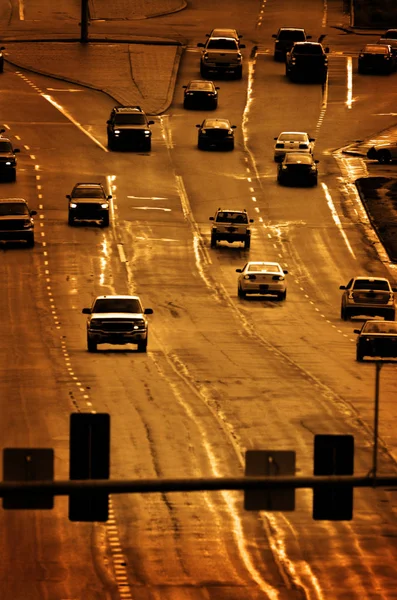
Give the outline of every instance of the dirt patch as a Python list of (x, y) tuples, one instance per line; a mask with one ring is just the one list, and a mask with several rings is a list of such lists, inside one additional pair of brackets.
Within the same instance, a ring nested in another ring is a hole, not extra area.
[(392, 262), (397, 262), (397, 178), (377, 177), (369, 177), (356, 180), (356, 185), (362, 201), (372, 225), (376, 231), (389, 257)]

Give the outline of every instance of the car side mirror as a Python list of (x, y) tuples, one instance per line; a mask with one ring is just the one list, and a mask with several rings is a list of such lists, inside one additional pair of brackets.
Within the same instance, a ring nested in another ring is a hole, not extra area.
[(196, 124), (196, 127), (199, 128), (202, 126), (200, 124)]
[(215, 89), (218, 90), (221, 88), (218, 86), (216, 86)]
[(314, 159), (315, 164), (318, 164), (320, 162), (317, 158), (315, 161)]
[(352, 331), (356, 334), (360, 334), (361, 332), (361, 330), (359, 329), (355, 329)]
[(149, 119), (148, 124), (151, 125), (155, 123), (154, 120), (150, 120)]
[(309, 138), (310, 143), (311, 142), (314, 142), (315, 140), (315, 138)]
[(210, 34), (208, 33), (204, 35), (206, 35), (206, 37), (210, 37)]
[(236, 125), (232, 125), (231, 127), (232, 129), (236, 129), (238, 127)]
[(70, 200), (71, 199), (71, 195), (69, 193), (68, 195), (67, 193), (66, 198)]
[(37, 211), (35, 210), (31, 210), (30, 213), (31, 216), (37, 215)]
[(20, 153), (20, 149), (18, 148), (14, 148), (13, 151), (15, 153)]
[(344, 285), (342, 285), (340, 286), (339, 287), (340, 290), (345, 290), (346, 288), (346, 286)]
[(83, 308), (82, 311), (83, 314), (91, 314), (91, 309), (89, 308)]
[(186, 89), (187, 87), (187, 85), (183, 85), (182, 87)]
[(283, 270), (284, 275), (285, 274), (288, 274), (288, 270)]
[(326, 47), (325, 49), (325, 53), (329, 53), (330, 49), (329, 51), (329, 47)]
[(274, 137), (275, 142), (278, 138), (276, 137)]
[(272, 34), (272, 38), (277, 38), (277, 34)]
[(307, 34), (306, 39), (312, 39), (312, 35), (308, 35)]
[(392, 291), (395, 292), (397, 292), (397, 287), (392, 287)]
[(212, 215), (210, 218), (209, 216), (209, 220), (212, 220), (213, 222), (214, 218)]
[(5, 48), (6, 47), (2, 46), (1, 45), (0, 50), (4, 50)]
[(153, 314), (153, 309), (151, 308), (145, 308), (144, 310), (144, 314)]
[(240, 268), (235, 270), (237, 271), (235, 272), (239, 273), (242, 273), (242, 269)]
[(107, 198), (108, 200), (112, 199), (112, 195), (108, 195)]
[(107, 120), (107, 124), (111, 124), (111, 120)]
[(4, 133), (6, 131), (5, 128), (1, 128), (0, 131), (0, 133)]
[(240, 44), (239, 47), (243, 49), (244, 48), (246, 47), (245, 44)]
[(199, 43), (198, 42), (197, 47), (205, 47), (205, 44), (203, 43)]
[(249, 221), (250, 223), (254, 223), (254, 219), (250, 219)]

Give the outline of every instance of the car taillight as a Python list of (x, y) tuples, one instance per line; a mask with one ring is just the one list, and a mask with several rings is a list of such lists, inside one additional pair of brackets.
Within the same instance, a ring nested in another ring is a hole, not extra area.
[(299, 149), (306, 149), (308, 148), (308, 144), (306, 143), (300, 143), (299, 145)]
[(284, 280), (284, 276), (282, 275), (274, 275), (272, 278), (272, 279), (278, 281), (276, 280), (280, 281)]
[(284, 148), (284, 142), (277, 142), (276, 144), (276, 148)]
[(248, 276), (248, 274), (244, 276), (244, 279), (249, 280), (254, 280), (256, 279), (256, 275), (250, 274)]

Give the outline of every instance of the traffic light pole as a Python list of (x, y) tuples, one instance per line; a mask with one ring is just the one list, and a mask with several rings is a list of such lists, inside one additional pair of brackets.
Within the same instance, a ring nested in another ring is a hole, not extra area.
[(81, 27), (80, 42), (83, 43), (87, 43), (88, 41), (88, 20), (89, 22), (88, 0), (81, 0), (81, 16), (80, 29)]
[(373, 464), (372, 469), (373, 483), (374, 487), (376, 486), (377, 468), (378, 442), (379, 416), (379, 399), (380, 377), (380, 373), (383, 363), (382, 361), (376, 361), (375, 386), (375, 394), (374, 417), (374, 431), (373, 454)]

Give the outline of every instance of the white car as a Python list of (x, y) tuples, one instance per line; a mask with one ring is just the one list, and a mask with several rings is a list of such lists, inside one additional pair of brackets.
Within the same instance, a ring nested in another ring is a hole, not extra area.
[(275, 295), (280, 300), (285, 300), (287, 293), (287, 286), (285, 276), (289, 272), (282, 268), (279, 263), (273, 262), (249, 262), (241, 269), (236, 269), (236, 272), (240, 274), (238, 278), (238, 296), (244, 298), (248, 294)]
[(310, 137), (308, 133), (304, 132), (281, 132), (278, 137), (273, 138), (276, 142), (274, 148), (274, 158), (275, 162), (279, 162), (283, 160), (285, 156), (288, 152), (306, 152), (313, 154), (315, 139)]

